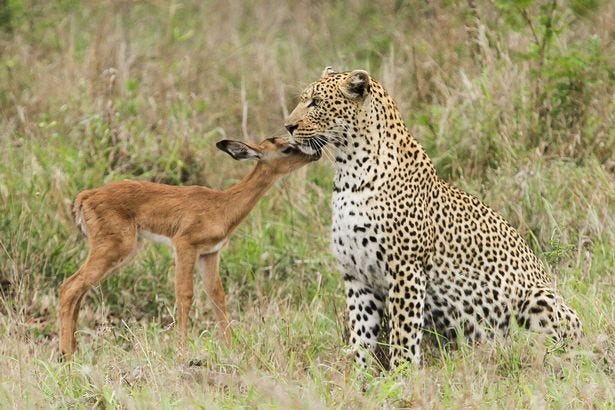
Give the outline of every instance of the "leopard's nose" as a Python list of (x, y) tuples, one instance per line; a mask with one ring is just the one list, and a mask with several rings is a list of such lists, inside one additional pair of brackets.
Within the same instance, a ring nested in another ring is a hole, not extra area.
[(298, 125), (296, 124), (289, 124), (285, 125), (286, 130), (287, 129), (291, 136), (292, 136), (294, 131), (298, 128)]

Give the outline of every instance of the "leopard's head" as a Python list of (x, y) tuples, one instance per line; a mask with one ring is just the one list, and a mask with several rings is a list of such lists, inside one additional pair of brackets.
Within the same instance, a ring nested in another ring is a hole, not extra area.
[(366, 71), (360, 70), (338, 73), (327, 67), (319, 80), (309, 85), (301, 94), (298, 104), (286, 120), (285, 126), (291, 135), (290, 139), (306, 154), (318, 154), (326, 144), (332, 144), (342, 150), (350, 144), (350, 135), (356, 135), (361, 127), (366, 125), (361, 123), (361, 115), (370, 96), (373, 87), (377, 84)]

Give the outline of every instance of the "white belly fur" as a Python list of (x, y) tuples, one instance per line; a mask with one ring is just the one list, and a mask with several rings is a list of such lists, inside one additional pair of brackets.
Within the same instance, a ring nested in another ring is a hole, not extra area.
[[(140, 236), (144, 239), (163, 244), (174, 248), (173, 242), (170, 238), (166, 236), (153, 233), (145, 230), (140, 230)], [(222, 240), (214, 245), (214, 246), (208, 249), (201, 251), (201, 254), (207, 254), (214, 253), (219, 251), (223, 248), (226, 243), (226, 240)]]
[(173, 244), (170, 238), (166, 236), (153, 233), (145, 230), (141, 230), (140, 233), (141, 237), (148, 240), (155, 242), (164, 244), (168, 246), (173, 247)]
[(226, 244), (226, 240), (222, 240), (216, 244), (211, 248), (203, 252), (204, 254), (208, 254), (217, 252), (221, 250), (224, 246)]

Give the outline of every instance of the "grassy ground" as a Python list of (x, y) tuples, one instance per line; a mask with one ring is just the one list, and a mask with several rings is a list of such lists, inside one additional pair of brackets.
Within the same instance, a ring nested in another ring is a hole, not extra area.
[[(275, 1), (99, 2), (11, 0), (0, 3), (0, 407), (162, 407), (359, 408), (404, 407), (451, 408), (615, 408), (615, 86), (614, 3), (606, 1), (374, 2), (303, 2), (287, 6)], [(115, 274), (89, 294), (83, 306), (78, 337), (81, 348), (72, 366), (57, 361), (57, 286), (82, 263), (88, 250), (70, 218), (69, 205), (78, 191), (123, 178), (224, 187), (238, 180), (251, 166), (237, 163), (215, 149), (214, 142), (225, 137), (258, 140), (284, 131), (282, 124), (299, 91), (316, 78), (327, 64), (339, 69), (366, 68), (394, 94), (411, 130), (427, 149), (441, 176), (482, 199), (514, 224), (552, 271), (555, 283), (583, 320), (586, 338), (578, 349), (555, 352), (538, 337), (519, 330), (513, 338), (447, 351), (427, 349), (424, 366), (384, 375), (359, 374), (344, 354), (342, 284), (328, 247), (332, 167), (324, 160), (289, 177), (272, 189), (241, 227), (224, 253), (221, 268), (234, 323), (234, 342), (229, 350), (218, 345), (212, 335), (211, 310), (202, 292), (196, 297), (190, 329), (191, 342), (186, 352), (177, 352), (173, 327), (174, 308), (172, 254), (165, 248), (149, 245), (134, 264)]]

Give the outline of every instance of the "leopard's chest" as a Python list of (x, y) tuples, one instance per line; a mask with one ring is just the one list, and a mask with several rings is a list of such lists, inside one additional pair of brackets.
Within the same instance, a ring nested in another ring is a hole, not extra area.
[(376, 216), (377, 212), (374, 206), (374, 198), (371, 191), (355, 192), (342, 191), (334, 193), (332, 200), (332, 252), (336, 257), (346, 280), (357, 280), (382, 295), (386, 295), (387, 287), (384, 262), (386, 251), (383, 245), (381, 224)]

